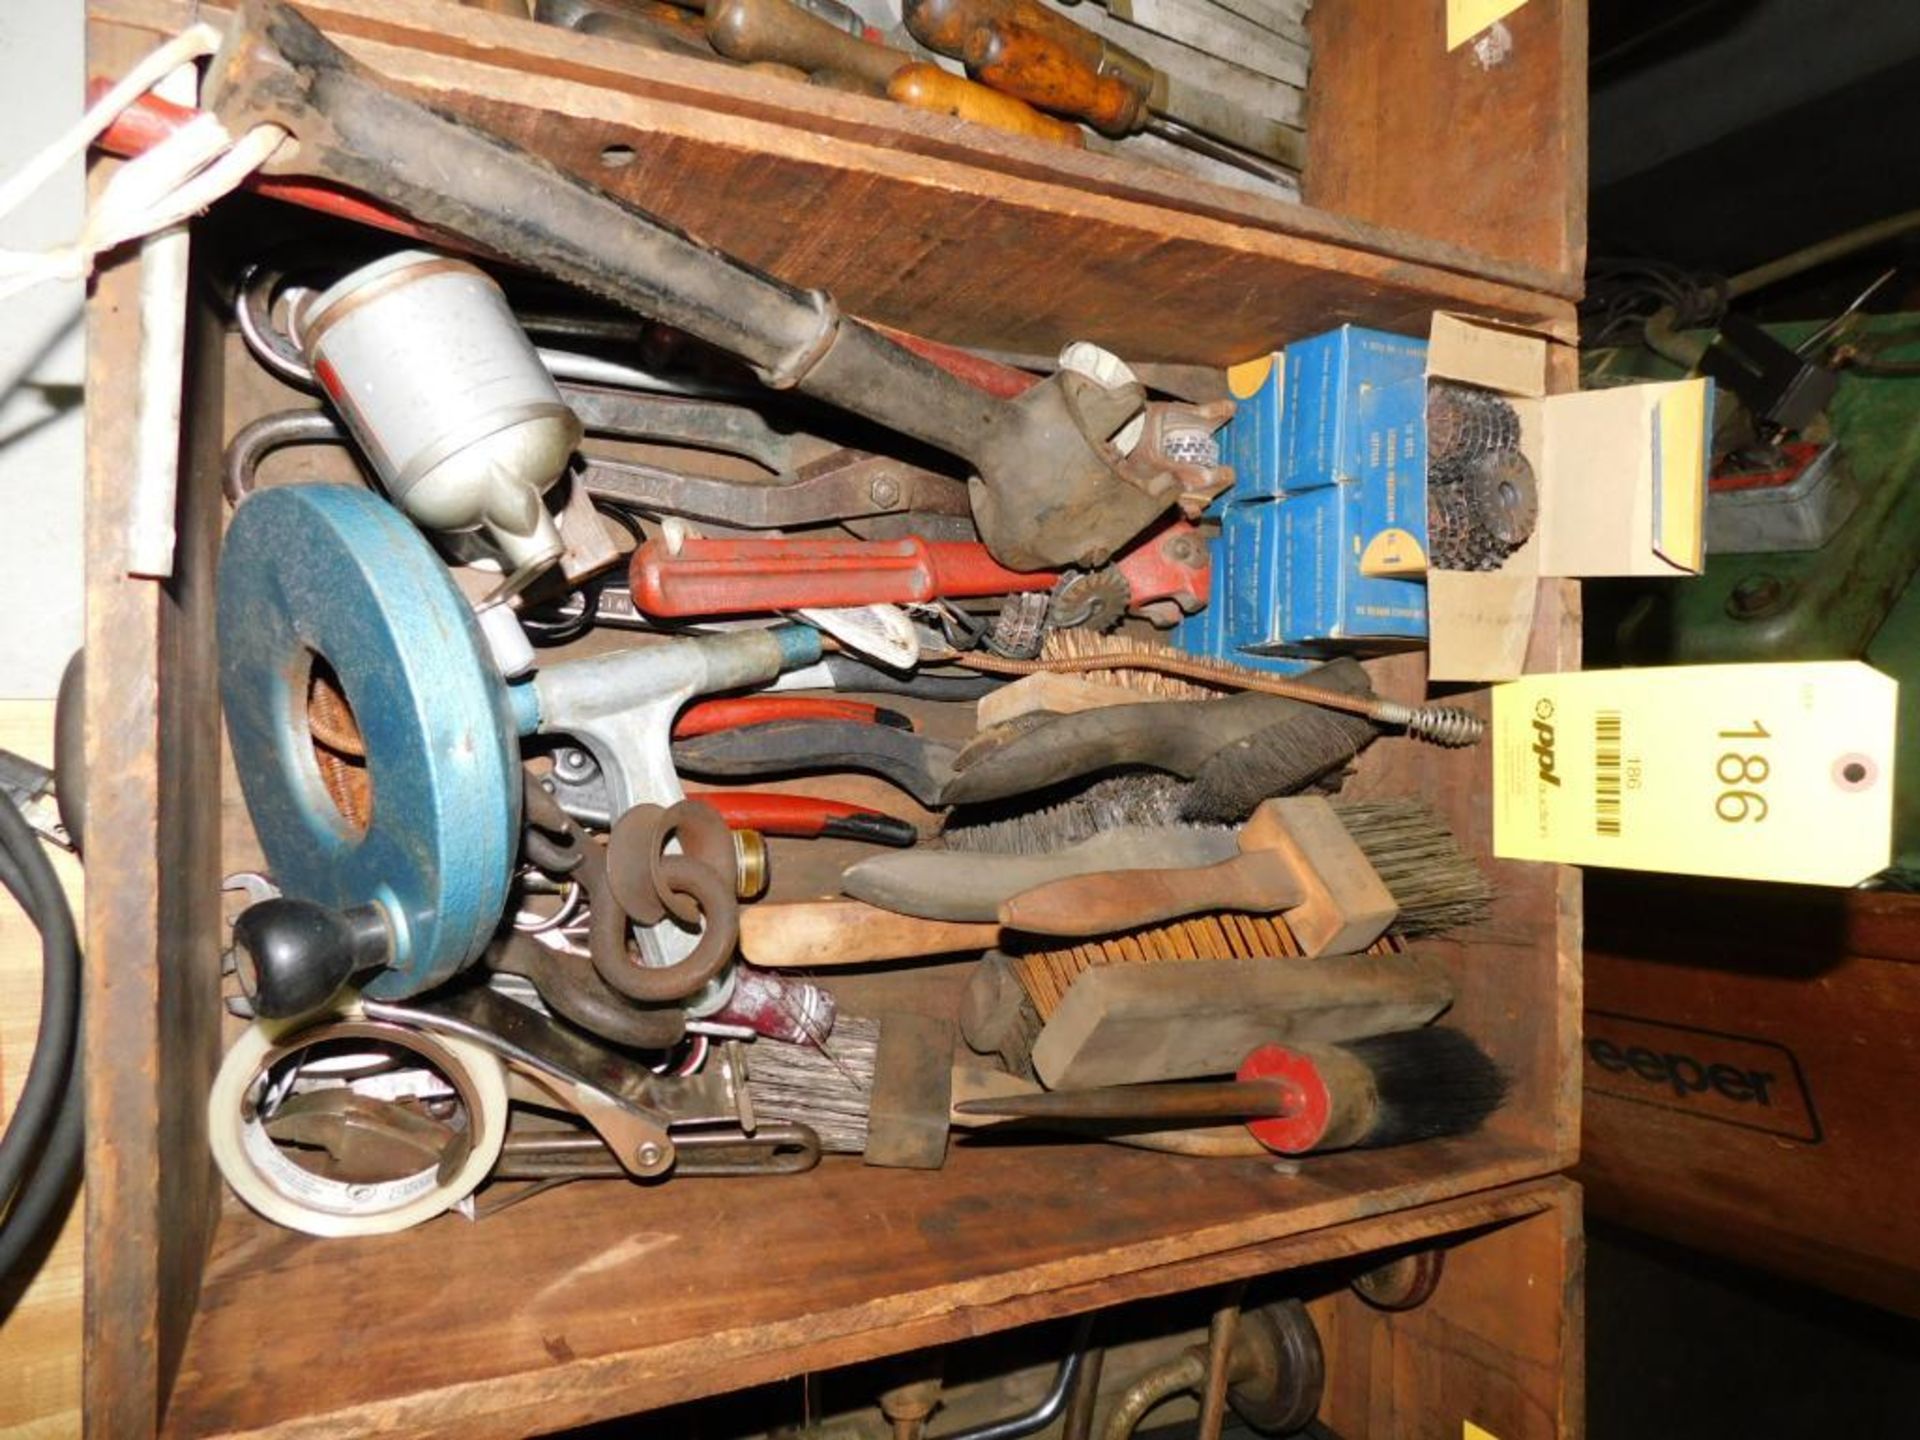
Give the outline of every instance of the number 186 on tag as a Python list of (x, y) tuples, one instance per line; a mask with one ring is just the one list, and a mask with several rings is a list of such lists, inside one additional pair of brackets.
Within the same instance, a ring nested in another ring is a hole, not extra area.
[(1506, 857), (1742, 878), (1838, 885), (1858, 884), (1887, 866), (1890, 850), (1896, 685), (1890, 678), (1857, 661), (1806, 664), (1701, 666), (1530, 677), (1494, 691), (1495, 853)]

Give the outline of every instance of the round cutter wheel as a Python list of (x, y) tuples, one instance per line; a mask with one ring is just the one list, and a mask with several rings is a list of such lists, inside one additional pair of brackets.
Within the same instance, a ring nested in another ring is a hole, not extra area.
[[(259, 491), (236, 508), (219, 568), (218, 623), (222, 703), (242, 790), (268, 865), (285, 895), (340, 909), (376, 902), (393, 932), (392, 963), (363, 987), (373, 998), (401, 999), (447, 980), (482, 952), (504, 911), (518, 831), (521, 789), (516, 741), (505, 694), (468, 603), (416, 527), (377, 495), (351, 486), (293, 485)], [(315, 674), (330, 677), (338, 693), (314, 710)], [(350, 761), (365, 772), (346, 783), (338, 768)]]

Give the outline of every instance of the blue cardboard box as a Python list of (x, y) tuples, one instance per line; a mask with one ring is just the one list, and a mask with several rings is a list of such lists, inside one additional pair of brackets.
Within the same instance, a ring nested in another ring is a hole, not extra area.
[(1284, 413), (1279, 422), (1279, 484), (1276, 493), (1293, 494), (1359, 479), (1370, 463), (1378, 465), (1383, 434), (1409, 429), (1423, 434), (1427, 342), (1355, 326), (1346, 326), (1286, 347), (1284, 382), (1277, 387), (1284, 397)]
[(1294, 675), (1311, 668), (1312, 662), (1291, 657), (1254, 654), (1236, 645), (1229, 638), (1229, 610), (1233, 595), (1229, 561), (1223, 536), (1216, 536), (1210, 541), (1213, 557), (1211, 589), (1208, 606), (1183, 618), (1170, 633), (1170, 643), (1188, 653), (1282, 675)]
[[(1342, 483), (1355, 491), (1351, 538), (1358, 542), (1360, 572), (1367, 577), (1418, 576), (1427, 569), (1428, 518), (1426, 468), (1425, 377), (1411, 385), (1397, 385), (1381, 393), (1380, 403), (1363, 406), (1361, 438), (1365, 449), (1355, 478)], [(1410, 391), (1417, 403), (1405, 404)]]
[(1229, 644), (1238, 649), (1311, 653), (1416, 642), (1427, 635), (1427, 596), (1424, 581), (1415, 575), (1367, 575), (1362, 568), (1364, 524), (1370, 501), (1362, 484), (1350, 483), (1230, 508), (1223, 524), (1230, 589), (1226, 628)]
[(1212, 503), (1207, 513), (1217, 519), (1228, 505), (1251, 499), (1273, 498), (1281, 494), (1282, 476), (1281, 436), (1286, 374), (1284, 355), (1274, 353), (1228, 368), (1228, 389), (1235, 402), (1235, 413), (1220, 432), (1221, 459), (1235, 470), (1234, 484)]

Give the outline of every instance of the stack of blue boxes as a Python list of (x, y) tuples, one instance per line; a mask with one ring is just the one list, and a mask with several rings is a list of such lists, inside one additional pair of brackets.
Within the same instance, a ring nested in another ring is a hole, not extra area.
[(1215, 507), (1223, 530), (1215, 545), (1211, 603), (1173, 632), (1174, 643), (1194, 653), (1294, 670), (1304, 667), (1296, 657), (1403, 648), (1427, 636), (1425, 436), (1425, 342), (1350, 326), (1288, 346), (1284, 354), (1233, 371), (1237, 412), (1222, 434), (1223, 452), (1236, 471), (1235, 484)]

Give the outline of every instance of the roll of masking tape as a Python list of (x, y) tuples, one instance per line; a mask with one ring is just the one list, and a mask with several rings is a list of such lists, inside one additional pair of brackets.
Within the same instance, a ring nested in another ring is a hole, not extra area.
[[(374, 1235), (400, 1231), (439, 1215), (470, 1195), (488, 1175), (502, 1151), (509, 1117), (506, 1069), (498, 1056), (471, 1043), (366, 1018), (351, 1008), (330, 1018), (277, 1024), (255, 1021), (227, 1053), (216, 1076), (208, 1101), (209, 1136), (216, 1164), (232, 1189), (256, 1213), (287, 1228), (322, 1237)], [(465, 1110), (468, 1125), (452, 1151), (415, 1173), (374, 1181), (340, 1180), (313, 1172), (284, 1152), (267, 1130), (262, 1110), (278, 1063), (296, 1053), (330, 1041), (343, 1041), (408, 1057), (442, 1077)]]

